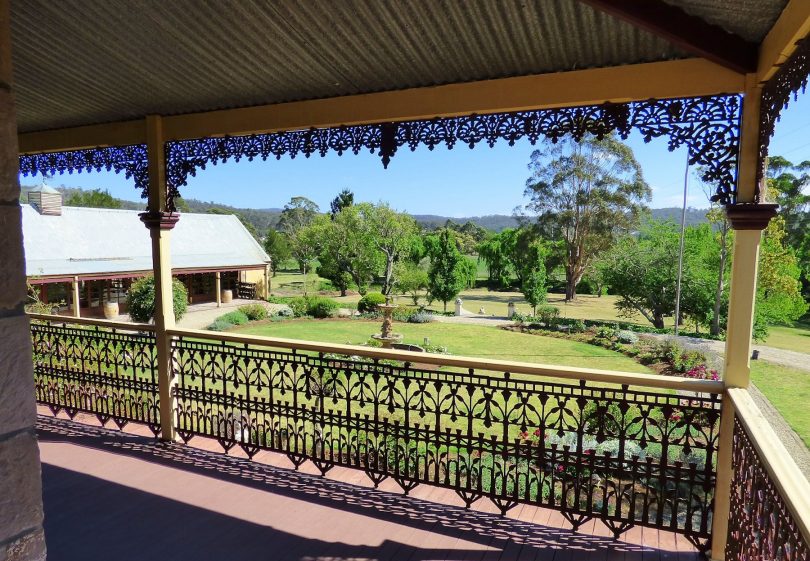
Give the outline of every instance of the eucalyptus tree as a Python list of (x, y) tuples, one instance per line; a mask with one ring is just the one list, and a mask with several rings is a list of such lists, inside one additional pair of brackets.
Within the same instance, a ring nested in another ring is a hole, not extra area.
[(305, 275), (307, 266), (314, 257), (315, 248), (310, 237), (301, 235), (302, 231), (319, 215), (319, 208), (317, 204), (305, 197), (298, 196), (292, 198), (284, 207), (279, 220), (278, 229), (287, 236), (293, 257), (297, 260), (302, 271)]
[(375, 240), (365, 222), (367, 219), (360, 206), (353, 205), (343, 209), (334, 216), (320, 215), (304, 230), (314, 240), (320, 265), (318, 273), (329, 280), (345, 295), (352, 282), (363, 295), (380, 268), (382, 262)]
[(641, 168), (634, 156), (632, 149), (612, 135), (601, 139), (588, 135), (579, 141), (566, 137), (555, 142), (546, 141), (542, 147), (532, 153), (529, 167), (531, 174), (526, 183), (525, 196), (530, 200), (525, 208), (537, 214), (538, 224), (552, 232), (552, 238), (559, 237), (565, 244), (564, 266), (566, 277), (566, 300), (575, 299), (577, 286), (595, 257), (612, 246), (617, 237), (636, 228), (640, 217), (651, 197), (651, 189), (644, 180)]
[(363, 231), (363, 235), (373, 243), (382, 255), (383, 264), (382, 271), (383, 282), (382, 293), (387, 295), (391, 293), (395, 283), (395, 263), (411, 254), (414, 244), (414, 238), (418, 236), (419, 229), (415, 220), (408, 214), (396, 212), (386, 203), (375, 204), (361, 203), (353, 206), (362, 218), (359, 224)]

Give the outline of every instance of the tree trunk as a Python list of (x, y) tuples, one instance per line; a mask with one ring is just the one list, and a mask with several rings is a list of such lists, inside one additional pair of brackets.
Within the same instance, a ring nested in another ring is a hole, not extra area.
[(347, 289), (345, 288), (341, 288), (340, 293), (341, 291), (341, 297), (343, 297), (347, 296)]
[(576, 299), (576, 289), (577, 285), (581, 279), (582, 273), (577, 274), (572, 268), (568, 267), (566, 269), (566, 286), (565, 301), (572, 301)]
[(443, 303), (444, 309), (445, 314), (447, 311), (447, 301), (444, 301)]
[(303, 272), (303, 296), (307, 296), (307, 272), (306, 262), (304, 262), (302, 266)]
[(393, 255), (388, 254), (387, 256), (385, 274), (383, 288), (382, 293), (388, 296), (392, 290), (391, 281), (393, 273), (393, 268), (394, 260)]
[(725, 240), (722, 238), (723, 247), (722, 245), (720, 256), (720, 263), (718, 277), (718, 282), (716, 288), (712, 322), (710, 329), (710, 334), (716, 336), (720, 334), (720, 310), (722, 301), (724, 281), (725, 263), (727, 258), (725, 244)]
[(664, 320), (663, 316), (659, 315), (655, 315), (653, 318), (653, 324), (655, 328), (659, 329), (663, 329), (664, 327)]

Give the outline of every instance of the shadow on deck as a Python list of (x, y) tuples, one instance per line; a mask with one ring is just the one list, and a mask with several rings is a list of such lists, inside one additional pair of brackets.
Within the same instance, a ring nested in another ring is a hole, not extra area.
[(410, 496), (403, 496), (393, 482), (385, 481), (380, 489), (371, 489), (364, 473), (335, 467), (326, 477), (278, 466), (287, 460), (278, 454), (260, 453), (253, 461), (180, 444), (164, 444), (147, 437), (81, 424), (59, 418), (40, 416), (38, 426), (43, 474), (46, 536), (50, 561), (73, 560), (296, 560), (302, 561), (373, 560), (427, 560), (658, 561), (691, 561), (701, 558), (682, 536), (652, 529), (633, 528), (619, 541), (613, 541), (602, 522), (590, 521), (574, 534), (558, 512), (524, 505), (502, 518), (488, 500), (481, 500), (466, 511), (453, 491), (426, 486), (417, 487)]

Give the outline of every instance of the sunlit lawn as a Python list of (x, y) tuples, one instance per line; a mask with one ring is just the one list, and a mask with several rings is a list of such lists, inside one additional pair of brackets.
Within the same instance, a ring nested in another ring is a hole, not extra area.
[[(584, 294), (578, 295), (576, 300), (566, 303), (562, 294), (548, 293), (548, 303), (559, 308), (561, 317), (610, 321), (624, 321), (650, 326), (649, 322), (639, 314), (628, 317), (619, 316), (615, 303), (619, 297), (613, 295), (597, 296)], [(519, 292), (491, 291), (485, 288), (464, 290), (460, 295), (465, 309), (476, 314), (483, 308), (485, 315), (502, 317), (506, 316), (509, 302), (515, 302), (517, 311), (526, 314), (531, 312), (531, 307)], [(810, 353), (810, 324), (798, 322), (792, 327), (784, 326), (773, 326), (767, 339), (763, 344), (783, 349)], [(303, 294), (303, 275), (293, 270), (280, 271), (272, 280), (273, 294), (289, 296)], [(361, 296), (355, 293), (344, 297), (334, 298), (347, 308), (354, 308)], [(323, 279), (311, 272), (308, 276), (308, 289), (310, 293), (317, 291), (319, 284)], [(394, 298), (399, 305), (413, 305), (410, 296), (398, 295)], [(442, 312), (443, 307), (441, 302), (433, 302), (429, 309)], [(672, 326), (674, 318), (666, 318), (666, 326)], [(447, 304), (449, 312), (455, 308), (452, 302)], [(687, 330), (694, 331), (694, 326), (686, 325)], [(379, 291), (379, 286), (371, 289)], [(419, 302), (425, 304), (424, 297)]]
[[(403, 334), (405, 343), (422, 345), (426, 337), (432, 345), (444, 346), (454, 355), (546, 364), (649, 373), (649, 369), (631, 359), (613, 351), (582, 343), (559, 339), (511, 332), (487, 326), (452, 324), (434, 322), (429, 324), (415, 324), (395, 323), (395, 331)], [(361, 344), (367, 342), (371, 335), (379, 332), (380, 323), (376, 321), (356, 320), (300, 320), (255, 324), (237, 328), (238, 333), (309, 340), (346, 344)]]
[(799, 435), (808, 447), (810, 447), (810, 410), (807, 405), (810, 401), (810, 372), (777, 365), (760, 360), (752, 362), (752, 380), (790, 425)]
[(810, 323), (796, 322), (793, 327), (783, 326), (774, 326), (769, 329), (769, 334), (764, 344), (777, 348), (801, 352), (810, 353)]

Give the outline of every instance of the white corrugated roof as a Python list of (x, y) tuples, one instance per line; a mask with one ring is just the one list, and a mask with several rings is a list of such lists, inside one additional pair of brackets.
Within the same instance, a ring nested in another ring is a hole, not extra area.
[[(63, 207), (61, 216), (42, 215), (29, 205), (22, 205), (23, 229), (27, 276), (80, 275), (142, 271), (152, 269), (151, 246), (149, 231), (139, 219), (139, 211), (131, 210)], [(270, 258), (234, 215), (224, 215), (184, 213), (171, 233), (172, 268), (179, 269), (219, 268), (265, 265)]]

